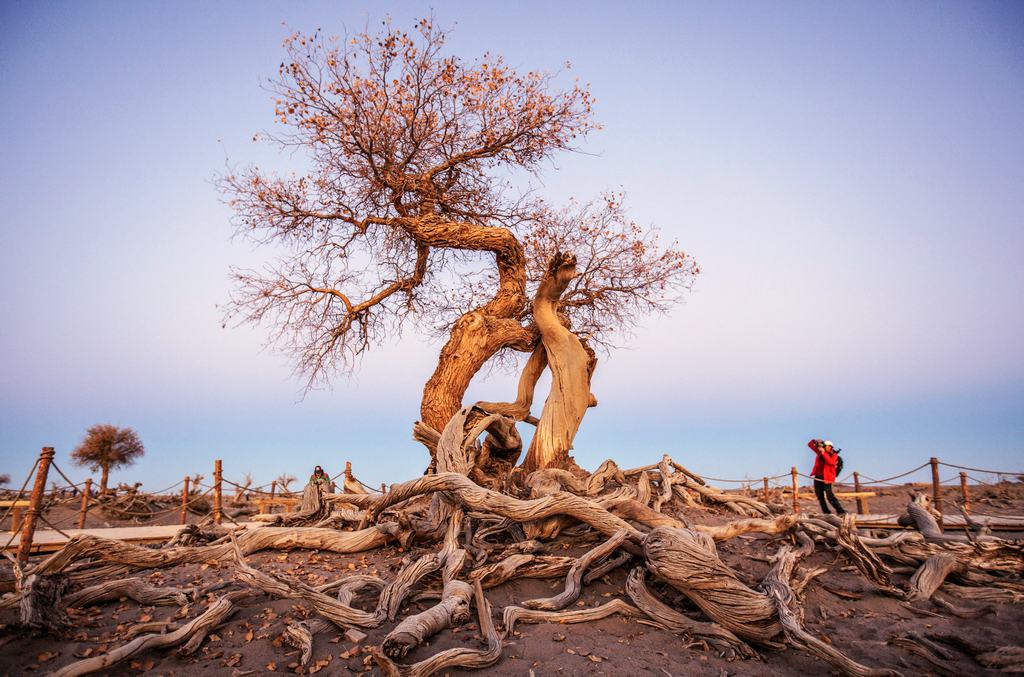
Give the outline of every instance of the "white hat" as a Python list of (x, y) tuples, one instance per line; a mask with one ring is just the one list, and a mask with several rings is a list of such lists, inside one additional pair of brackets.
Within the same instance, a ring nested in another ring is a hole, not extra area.
[(832, 447), (833, 445), (832, 441), (828, 440), (825, 440), (823, 444), (828, 447)]

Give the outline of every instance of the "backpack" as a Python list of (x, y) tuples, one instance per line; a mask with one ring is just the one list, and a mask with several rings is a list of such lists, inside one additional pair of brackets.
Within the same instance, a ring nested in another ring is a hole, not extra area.
[(842, 473), (844, 465), (843, 459), (839, 453), (841, 450), (837, 449), (836, 452), (837, 455), (836, 472), (837, 477)]

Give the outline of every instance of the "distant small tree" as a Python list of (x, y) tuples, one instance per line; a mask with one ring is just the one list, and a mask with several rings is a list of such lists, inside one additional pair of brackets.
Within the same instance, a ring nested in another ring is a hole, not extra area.
[(10, 482), (10, 475), (8, 474), (0, 474), (0, 486), (5, 486), (9, 484)]
[(144, 447), (137, 433), (131, 427), (120, 428), (107, 424), (99, 424), (89, 428), (85, 438), (71, 454), (72, 459), (76, 464), (87, 466), (93, 471), (101, 470), (100, 495), (106, 494), (109, 474), (110, 470), (131, 465), (144, 454)]
[(277, 485), (285, 492), (289, 491), (288, 487), (290, 483), (296, 481), (295, 477), (287, 473), (283, 473), (276, 478)]

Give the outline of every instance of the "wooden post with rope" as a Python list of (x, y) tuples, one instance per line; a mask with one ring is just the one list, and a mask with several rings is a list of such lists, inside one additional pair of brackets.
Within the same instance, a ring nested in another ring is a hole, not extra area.
[(793, 501), (793, 510), (794, 514), (799, 514), (800, 512), (798, 489), (798, 472), (796, 466), (792, 466), (791, 470)]
[(769, 485), (769, 481), (767, 477), (763, 477), (763, 502), (767, 504), (770, 498)]
[(936, 457), (931, 457), (929, 463), (931, 467), (932, 483), (932, 497), (934, 509), (938, 512), (938, 523), (941, 529), (943, 525), (940, 486), (938, 463), (940, 463)]
[(267, 507), (268, 513), (273, 513), (274, 507), (274, 501), (276, 493), (277, 482), (274, 480), (271, 485), (270, 495), (270, 502)]
[(48, 472), (55, 453), (53, 447), (42, 447), (36, 477), (30, 498), (30, 504), (23, 521), (17, 555), (17, 561), (23, 569), (28, 561), (34, 536), (36, 520), (40, 513), (45, 490)]
[[(867, 512), (866, 501), (864, 497), (858, 495), (856, 498), (857, 514), (866, 514)], [(861, 488), (859, 472), (853, 472), (854, 488), (855, 493), (860, 494), (861, 492)]]
[(84, 529), (88, 512), (92, 481), (92, 478), (86, 478), (83, 490), (78, 525), (78, 529)]
[(970, 508), (970, 503), (967, 479), (967, 473), (962, 470), (959, 474), (963, 505), (964, 512), (969, 512)]
[(190, 477), (185, 475), (183, 482), (183, 488), (182, 492), (180, 516), (179, 520), (182, 525), (187, 524), (187, 506), (189, 501), (190, 489)]
[(216, 458), (214, 469), (214, 500), (213, 515), (214, 523), (219, 525), (222, 521), (222, 461)]

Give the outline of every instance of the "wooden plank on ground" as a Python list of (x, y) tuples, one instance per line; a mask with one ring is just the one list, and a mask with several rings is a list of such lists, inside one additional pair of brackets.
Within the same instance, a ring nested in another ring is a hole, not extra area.
[[(40, 553), (53, 552), (62, 548), (67, 542), (69, 537), (77, 535), (89, 535), (139, 544), (152, 543), (161, 543), (170, 539), (181, 529), (183, 525), (160, 525), (158, 526), (145, 526), (75, 529), (65, 529), (63, 534), (54, 530), (37, 530), (34, 535), (32, 545), (32, 553)], [(5, 550), (16, 551), (20, 540), (20, 534), (16, 534)], [(266, 526), (257, 522), (243, 522), (239, 525), (251, 528)]]
[[(1017, 531), (1024, 532), (1024, 516), (1003, 516), (997, 517), (978, 515), (972, 515), (971, 520), (989, 527), (995, 531)], [(866, 528), (900, 529), (897, 520), (899, 516), (895, 514), (869, 514), (856, 516), (857, 527)], [(967, 526), (962, 515), (943, 515), (943, 525), (946, 530), (965, 530)]]

